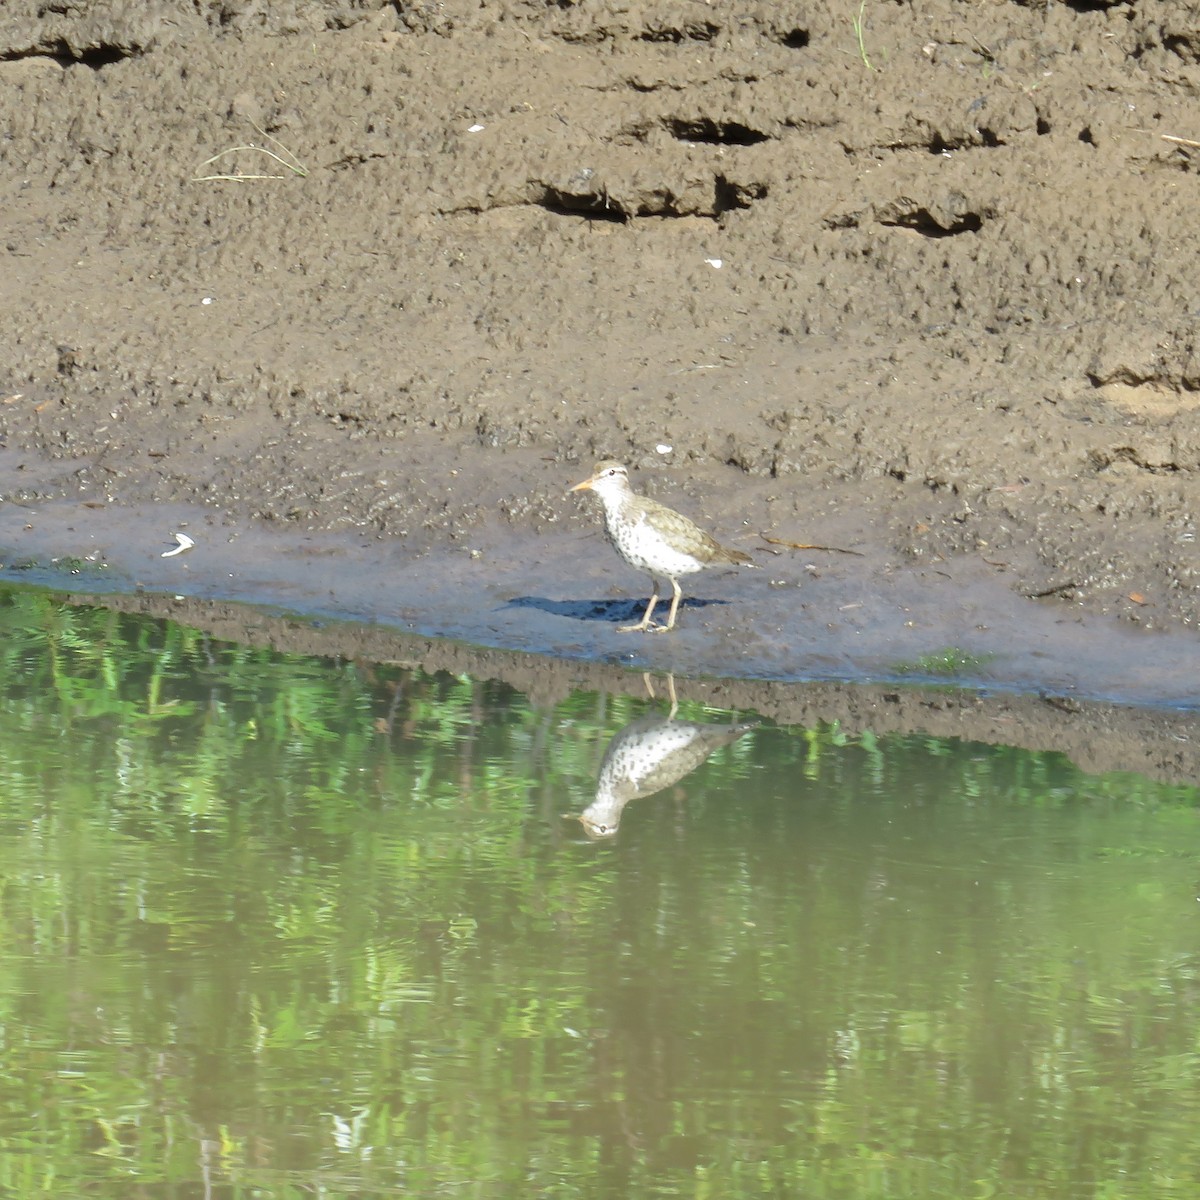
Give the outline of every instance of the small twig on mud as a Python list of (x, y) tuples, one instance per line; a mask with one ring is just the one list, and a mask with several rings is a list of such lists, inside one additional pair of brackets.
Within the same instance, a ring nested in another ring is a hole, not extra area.
[(978, 48), (980, 55), (987, 63), (996, 64), (996, 57), (992, 50), (975, 35), (972, 31), (967, 31)]
[(1160, 134), (1160, 138), (1165, 141), (1191, 148), (1200, 149), (1200, 141), (1193, 140), (1168, 134)]
[(863, 557), (863, 552), (838, 547), (809, 544), (804, 544), (760, 534), (761, 539), (768, 543), (798, 550), (813, 550), (839, 553)]
[(1080, 588), (1080, 584), (1075, 581), (1070, 581), (1059, 584), (1052, 585), (1040, 590), (1024, 593), (1027, 599), (1038, 599), (1062, 595), (1074, 592)]
[[(274, 137), (251, 122), (258, 133), (278, 147), (281, 154), (268, 148), (251, 143), (228, 148), (211, 157), (200, 164), (200, 170), (227, 156), (246, 151), (261, 153), (273, 160), (294, 176), (307, 177), (308, 171), (293, 153)], [(206, 175), (193, 175), (191, 182), (232, 181), (237, 182), (289, 178), (284, 174), (245, 174), (239, 171), (234, 173), (217, 173)]]
[(864, 38), (864, 15), (866, 0), (861, 0), (857, 16), (852, 18), (852, 24), (855, 31), (861, 58), (868, 70), (874, 70), (867, 53)]

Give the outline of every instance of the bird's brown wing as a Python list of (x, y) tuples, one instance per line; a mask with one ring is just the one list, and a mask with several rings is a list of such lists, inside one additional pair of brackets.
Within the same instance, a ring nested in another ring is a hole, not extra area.
[(643, 520), (658, 534), (669, 541), (679, 552), (692, 556), (702, 562), (707, 562), (722, 549), (717, 542), (685, 516), (659, 503), (643, 499)]
[(642, 498), (644, 520), (661, 535), (670, 539), (677, 549), (695, 558), (702, 563), (721, 562), (737, 565), (753, 563), (751, 557), (742, 551), (725, 547), (685, 516), (657, 502)]

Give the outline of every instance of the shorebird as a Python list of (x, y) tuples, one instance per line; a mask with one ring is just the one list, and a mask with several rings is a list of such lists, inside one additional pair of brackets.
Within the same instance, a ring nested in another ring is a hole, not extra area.
[(614, 736), (606, 751), (599, 771), (595, 799), (578, 817), (588, 837), (594, 840), (609, 838), (617, 833), (622, 811), (630, 800), (651, 795), (670, 786), (698, 767), (719, 747), (732, 743), (755, 727), (757, 722), (717, 725), (649, 715), (634, 721)]
[[(636, 624), (618, 627), (619, 632), (649, 631), (666, 632), (673, 628), (682, 594), (678, 579), (709, 567), (752, 564), (752, 558), (742, 551), (723, 547), (685, 516), (649, 498), (636, 494), (630, 487), (626, 466), (614, 461), (604, 461), (597, 464), (592, 476), (571, 488), (571, 492), (593, 490), (604, 506), (606, 532), (615, 549), (630, 566), (651, 574), (652, 593), (641, 621)], [(672, 584), (673, 596), (666, 625), (653, 624), (651, 618), (659, 599), (659, 578), (668, 579)]]

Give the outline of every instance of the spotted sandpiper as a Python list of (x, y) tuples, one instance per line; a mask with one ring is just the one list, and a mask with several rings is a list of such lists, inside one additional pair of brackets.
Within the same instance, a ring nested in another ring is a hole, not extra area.
[[(635, 493), (630, 486), (626, 467), (616, 461), (604, 461), (597, 464), (592, 476), (571, 488), (572, 492), (588, 489), (594, 491), (603, 503), (607, 535), (620, 556), (632, 567), (650, 573), (652, 580), (652, 594), (641, 621), (633, 625), (617, 627), (619, 632), (649, 631), (666, 632), (674, 627), (682, 593), (677, 579), (709, 567), (752, 564), (750, 556), (741, 551), (723, 547), (685, 516), (653, 500)], [(666, 625), (653, 624), (651, 618), (659, 598), (659, 578), (667, 578), (673, 586), (673, 596)]]
[(732, 743), (755, 727), (757, 722), (722, 725), (701, 723), (650, 714), (634, 721), (613, 738), (604, 755), (597, 782), (595, 799), (578, 817), (588, 837), (594, 840), (612, 837), (617, 833), (622, 811), (628, 802), (664, 790), (698, 767), (719, 747)]

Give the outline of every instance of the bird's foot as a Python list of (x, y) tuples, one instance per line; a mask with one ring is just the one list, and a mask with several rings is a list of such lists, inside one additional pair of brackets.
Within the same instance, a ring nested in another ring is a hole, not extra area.
[(653, 624), (646, 622), (641, 622), (636, 624), (617, 627), (616, 631), (621, 633), (651, 631), (656, 631), (659, 627)]

